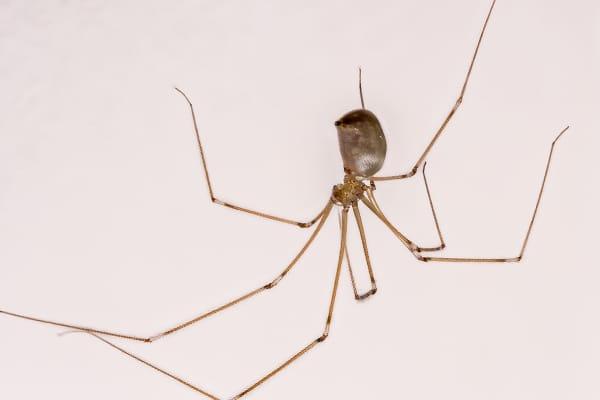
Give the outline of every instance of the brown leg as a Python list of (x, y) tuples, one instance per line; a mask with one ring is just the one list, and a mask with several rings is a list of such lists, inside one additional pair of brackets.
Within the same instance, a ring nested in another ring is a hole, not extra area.
[[(418, 247), (409, 239), (396, 228), (387, 218), (376, 204), (367, 199), (364, 195), (360, 195), (360, 200), (381, 220), (394, 234), (411, 252), (417, 251)], [(370, 196), (373, 196), (372, 191)]]
[(431, 209), (435, 224), (437, 233), (440, 241), (440, 245), (433, 247), (427, 247), (429, 248), (422, 247), (418, 249), (422, 252), (432, 252), (439, 251), (445, 249), (446, 245), (440, 228), (439, 223), (435, 209), (432, 199), (426, 175), (426, 168), (427, 162), (424, 162), (422, 171), (423, 175), (424, 183), (426, 188), (429, 204)]
[(356, 220), (360, 235), (364, 254), (366, 262), (371, 284), (371, 290), (363, 294), (358, 295), (352, 271), (349, 264), (350, 271), (355, 293), (356, 300), (363, 300), (367, 298), (372, 295), (376, 294), (377, 290), (376, 280), (375, 279), (367, 244), (366, 235), (361, 215), (357, 203), (354, 203), (352, 206), (354, 215)]
[[(364, 253), (370, 278), (371, 286), (370, 290), (362, 294), (359, 293), (348, 250), (347, 241), (344, 244), (345, 256), (348, 268), (355, 299), (358, 301), (364, 300), (377, 292), (377, 287), (367, 245), (365, 231), (357, 204), (353, 204), (353, 210), (360, 234)], [(340, 221), (340, 227), (341, 225), (341, 219)]]
[(88, 334), (103, 342), (109, 346), (115, 349), (123, 354), (128, 356), (157, 371), (165, 375), (186, 386), (196, 392), (203, 395), (212, 400), (221, 400), (221, 399), (200, 388), (165, 370), (151, 363), (120, 347), (116, 345), (95, 333), (89, 331), (81, 330), (76, 330), (63, 333), (62, 335), (79, 333)]
[[(344, 245), (346, 241), (347, 231), (347, 219), (348, 209), (344, 209), (342, 216), (341, 239), (338, 260), (328, 313), (324, 329), (321, 335), (269, 373), (232, 398), (231, 400), (236, 400), (245, 396), (274, 376), (319, 344), (323, 342), (328, 338), (332, 321), (339, 283), (344, 255)], [(124, 354), (138, 361), (163, 374), (197, 392), (213, 400), (220, 400), (219, 398), (205, 391), (183, 379), (129, 352), (101, 337), (89, 331), (78, 331), (83, 333), (87, 333), (93, 336)]]
[[(424, 182), (428, 198), (428, 200), (432, 213), (438, 236), (440, 243), (438, 246), (432, 247), (418, 247), (419, 252), (434, 252), (439, 251), (445, 249), (446, 245), (440, 228), (439, 223), (434, 205), (432, 199), (426, 175), (426, 167), (427, 163), (425, 162), (422, 170)], [(383, 215), (383, 212), (380, 207), (375, 197), (374, 191), (375, 187), (374, 182), (371, 182), (371, 189), (366, 191), (367, 197), (373, 206)]]
[(472, 71), (490, 18), (496, 2), (496, 0), (494, 0), (490, 8), (486, 18), (467, 72), (467, 74), (458, 97), (454, 105), (440, 127), (438, 129), (433, 138), (413, 167), (409, 172), (403, 174), (390, 176), (376, 177), (370, 178), (375, 181), (395, 180), (408, 178), (415, 175), (419, 167), (425, 160), (431, 149), (441, 135), (452, 118), (461, 105), (465, 94)]
[(239, 211), (275, 221), (293, 225), (303, 228), (308, 228), (317, 222), (323, 213), (323, 210), (314, 218), (307, 222), (301, 222), (264, 213), (235, 205), (218, 199), (214, 194), (211, 181), (208, 170), (204, 150), (201, 141), (193, 105), (187, 95), (183, 91), (176, 87), (175, 89), (183, 96), (189, 105), (192, 116), (194, 129), (196, 135), (197, 143), (208, 188), (211, 201), (216, 204), (220, 205)]
[(402, 242), (413, 254), (419, 261), (458, 262), (492, 263), (513, 262), (517, 262), (521, 261), (525, 251), (539, 207), (545, 186), (555, 146), (560, 137), (570, 128), (568, 126), (562, 130), (552, 143), (548, 157), (542, 182), (532, 216), (524, 239), (519, 254), (514, 257), (490, 258), (454, 257), (425, 257), (420, 254), (420, 248), (407, 238), (393, 226), (385, 216), (381, 210), (363, 196), (360, 198), (375, 214)]
[(361, 104), (362, 109), (365, 109), (362, 86), (362, 70), (363, 69), (359, 68), (359, 89)]
[[(347, 244), (347, 240), (344, 244), (344, 257), (345, 257), (348, 268), (352, 286), (354, 294), (356, 300), (359, 300), (360, 296), (356, 283), (356, 282), (353, 270), (351, 263), (350, 257)], [(340, 213), (338, 220), (339, 218), (339, 222), (340, 230), (342, 227), (342, 220), (341, 215)]]
[(348, 209), (344, 209), (342, 213), (342, 220), (341, 237), (339, 253), (335, 277), (330, 301), (328, 314), (323, 332), (320, 336), (311, 342), (305, 347), (271, 372), (263, 377), (236, 396), (234, 396), (232, 400), (240, 399), (252, 391), (305, 354), (317, 345), (323, 342), (328, 338), (332, 321), (339, 283), (344, 254), (345, 254), (344, 246), (347, 238), (347, 219)]
[(526, 234), (521, 246), (519, 254), (515, 257), (501, 258), (474, 258), (468, 257), (464, 258), (446, 257), (424, 257), (416, 252), (412, 252), (420, 261), (455, 262), (480, 262), (485, 263), (508, 262), (518, 262), (522, 260), (533, 226), (538, 211), (545, 186), (554, 150), (555, 145), (559, 139), (569, 128), (568, 126), (562, 130), (552, 143), (548, 157), (542, 181), (532, 216), (530, 220)]
[(62, 323), (14, 313), (6, 311), (0, 310), (0, 314), (4, 314), (10, 316), (41, 323), (65, 328), (83, 331), (90, 333), (148, 343), (172, 334), (229, 308), (258, 294), (273, 288), (290, 272), (317, 236), (328, 217), (333, 206), (333, 204), (330, 200), (326, 206), (317, 226), (303, 247), (286, 268), (272, 281), (256, 289), (245, 294), (226, 304), (216, 308), (199, 316), (160, 333), (156, 335), (147, 337), (137, 336), (86, 327), (78, 325)]

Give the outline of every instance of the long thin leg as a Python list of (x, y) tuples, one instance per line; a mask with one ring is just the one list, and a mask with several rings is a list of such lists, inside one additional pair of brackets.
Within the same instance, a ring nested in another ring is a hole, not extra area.
[[(321, 335), (269, 373), (232, 398), (230, 400), (236, 400), (245, 396), (290, 365), (319, 344), (324, 342), (329, 336), (340, 279), (342, 265), (345, 252), (344, 245), (346, 241), (347, 231), (347, 219), (348, 209), (344, 209), (342, 215), (341, 238), (338, 260), (328, 313), (324, 329)], [(205, 391), (185, 380), (143, 359), (124, 349), (89, 331), (79, 331), (93, 336), (122, 353), (167, 376), (172, 379), (205, 396), (213, 400), (219, 400), (221, 399)]]
[(425, 257), (420, 254), (420, 248), (407, 238), (393, 226), (381, 211), (362, 195), (361, 199), (375, 214), (402, 242), (413, 254), (419, 261), (458, 262), (493, 263), (512, 262), (517, 262), (521, 261), (525, 251), (541, 201), (547, 178), (555, 146), (560, 137), (570, 128), (568, 126), (562, 130), (552, 143), (548, 157), (542, 182), (532, 216), (530, 220), (526, 234), (521, 247), (520, 252), (517, 256), (513, 257), (491, 258), (455, 257)]
[(345, 256), (348, 268), (352, 286), (354, 294), (356, 300), (360, 300), (360, 295), (357, 286), (356, 281), (351, 263), (347, 245), (347, 243), (344, 244), (345, 250)]
[(362, 70), (359, 66), (359, 89), (361, 104), (362, 109), (365, 109), (365, 105), (363, 96), (362, 81)]
[(81, 330), (76, 330), (63, 333), (62, 335), (79, 333), (88, 334), (125, 355), (130, 357), (151, 368), (161, 373), (186, 386), (196, 392), (203, 395), (212, 400), (221, 400), (221, 399), (175, 375), (151, 363), (128, 351), (118, 346), (97, 334), (89, 331)]
[[(346, 260), (353, 290), (355, 298), (355, 299), (359, 300), (360, 296), (357, 286), (356, 281), (351, 262), (350, 255), (348, 249), (347, 240), (344, 244), (344, 256)], [(339, 222), (340, 230), (342, 227), (342, 218), (340, 213), (338, 220), (339, 218)]]
[[(377, 291), (377, 287), (376, 283), (369, 253), (365, 231), (362, 219), (357, 203), (353, 203), (352, 207), (355, 218), (359, 231), (364, 254), (366, 262), (371, 284), (371, 290), (363, 294), (359, 295), (355, 287), (355, 296), (357, 300), (363, 300), (376, 293)], [(351, 271), (351, 279), (353, 282), (353, 286), (355, 286), (354, 279)]]
[(562, 130), (552, 143), (549, 153), (542, 181), (532, 216), (529, 223), (525, 237), (522, 243), (520, 251), (518, 255), (514, 257), (504, 258), (473, 258), (469, 257), (465, 258), (445, 257), (423, 257), (414, 251), (415, 257), (421, 261), (454, 262), (483, 262), (487, 263), (502, 262), (517, 262), (521, 261), (528, 243), (535, 219), (537, 215), (544, 190), (554, 150), (555, 145), (559, 139), (569, 128), (568, 126)]
[(344, 254), (345, 254), (344, 246), (347, 236), (347, 218), (348, 210), (344, 209), (342, 213), (342, 221), (341, 236), (338, 260), (331, 298), (329, 306), (329, 310), (324, 329), (321, 335), (278, 367), (268, 374), (263, 377), (236, 396), (231, 400), (237, 400), (251, 392), (305, 354), (317, 345), (323, 342), (328, 338), (332, 321), (339, 283)]
[(377, 203), (375, 199), (374, 194), (371, 190), (367, 190), (368, 199), (363, 195), (359, 196), (360, 200), (388, 227), (394, 234), (411, 252), (420, 251), (422, 248), (416, 245), (413, 241), (408, 238), (393, 225), (387, 218)]
[(403, 179), (411, 177), (415, 175), (419, 167), (425, 160), (431, 149), (443, 132), (446, 127), (461, 105), (465, 94), (472, 71), (489, 21), (496, 2), (496, 0), (493, 0), (482, 29), (473, 55), (462, 87), (458, 97), (454, 105), (441, 125), (438, 129), (433, 138), (422, 154), (409, 172), (403, 174), (390, 176), (376, 177), (370, 178), (375, 181), (379, 181)]
[(0, 314), (4, 314), (10, 316), (45, 324), (71, 329), (84, 331), (95, 334), (148, 343), (172, 334), (229, 308), (235, 305), (253, 297), (265, 291), (273, 288), (290, 272), (312, 243), (320, 231), (328, 217), (333, 206), (333, 202), (329, 201), (320, 219), (318, 224), (303, 247), (286, 268), (272, 281), (256, 289), (245, 294), (226, 304), (205, 313), (199, 316), (153, 336), (146, 337), (130, 335), (116, 332), (91, 328), (78, 325), (59, 322), (23, 315), (6, 311), (0, 310)]
[[(426, 163), (425, 161), (422, 171), (429, 204), (431, 209), (440, 243), (438, 246), (432, 247), (418, 247), (418, 252), (432, 252), (439, 251), (445, 249), (446, 245), (440, 228), (439, 223), (431, 195), (426, 175)], [(371, 187), (367, 192), (366, 190), (367, 197), (376, 210), (382, 215), (384, 214), (375, 197), (374, 190), (375, 187), (373, 181)]]
[(362, 202), (385, 224), (404, 245), (412, 252), (416, 252), (418, 250), (418, 246), (409, 239), (392, 224), (383, 213), (378, 206), (377, 206), (369, 200), (363, 195), (358, 196)]
[(308, 228), (318, 221), (323, 212), (322, 210), (314, 219), (307, 222), (301, 222), (280, 217), (238, 206), (228, 202), (223, 201), (216, 197), (213, 190), (211, 181), (208, 170), (204, 150), (201, 141), (197, 122), (192, 102), (189, 98), (183, 91), (176, 87), (174, 89), (183, 96), (189, 105), (193, 121), (193, 124), (203, 168), (207, 184), (211, 201), (216, 204), (236, 210), (264, 218), (288, 224), (295, 225), (302, 228)]
[[(360, 213), (356, 218), (356, 213), (359, 213), (357, 205), (353, 205), (353, 212), (356, 206), (355, 218), (359, 229), (364, 252), (370, 277), (371, 286), (371, 290), (362, 294), (359, 292), (349, 254), (347, 240), (344, 244), (345, 257), (353, 290), (354, 296), (357, 301), (361, 301), (373, 295), (377, 292), (377, 288), (375, 279), (367, 246), (366, 238), (361, 218), (359, 223)], [(341, 216), (340, 218), (340, 228), (341, 226)]]
[(426, 168), (427, 162), (424, 162), (422, 172), (429, 203), (431, 209), (435, 224), (437, 233), (440, 241), (440, 246), (426, 248), (422, 247), (420, 249), (421, 252), (433, 252), (445, 249), (446, 245), (440, 228), (438, 219), (434, 205), (431, 195), (429, 186), (426, 175)]

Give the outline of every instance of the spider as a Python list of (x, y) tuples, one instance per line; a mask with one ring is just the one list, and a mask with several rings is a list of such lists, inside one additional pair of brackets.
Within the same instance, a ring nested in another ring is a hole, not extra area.
[[(330, 331), (343, 264), (346, 259), (355, 299), (361, 301), (377, 293), (377, 286), (371, 262), (359, 205), (363, 205), (387, 227), (418, 261), (426, 262), (477, 263), (499, 263), (520, 262), (524, 254), (539, 207), (556, 143), (569, 127), (562, 130), (551, 144), (541, 185), (530, 221), (519, 252), (516, 256), (501, 258), (484, 258), (431, 256), (426, 254), (443, 250), (446, 246), (440, 229), (425, 172), (427, 156), (462, 104), (479, 50), (496, 1), (494, 0), (489, 9), (468, 68), (462, 87), (454, 104), (430, 142), (408, 172), (390, 176), (375, 176), (383, 166), (387, 148), (384, 132), (375, 114), (365, 108), (362, 87), (362, 72), (359, 68), (359, 88), (361, 108), (346, 113), (335, 122), (344, 170), (343, 183), (335, 185), (323, 209), (311, 221), (297, 221), (242, 207), (219, 199), (214, 192), (192, 102), (182, 90), (174, 88), (182, 95), (189, 106), (201, 162), (211, 201), (215, 204), (270, 220), (303, 228), (315, 227), (304, 245), (282, 272), (271, 281), (223, 305), (153, 336), (138, 336), (48, 320), (1, 310), (0, 314), (69, 329), (68, 333), (83, 333), (91, 335), (116, 350), (150, 367), (210, 399), (217, 400), (221, 398), (143, 359), (112, 342), (109, 338), (151, 343), (180, 331), (257, 295), (275, 288), (293, 269), (316, 238), (335, 207), (339, 207), (340, 241), (338, 258), (328, 311), (323, 331), (311, 342), (267, 374), (231, 398), (232, 400), (244, 397), (314, 348), (328, 339)], [(407, 237), (388, 220), (375, 198), (375, 182), (407, 179), (415, 176), (420, 168), (439, 239), (439, 245), (432, 247), (422, 247)], [(351, 209), (357, 225), (370, 280), (371, 288), (363, 294), (359, 292), (348, 255), (347, 242), (348, 215)]]

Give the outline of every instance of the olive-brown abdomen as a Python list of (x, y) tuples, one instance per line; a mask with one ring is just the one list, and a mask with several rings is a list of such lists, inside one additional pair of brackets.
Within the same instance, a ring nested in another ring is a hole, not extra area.
[(363, 109), (359, 109), (350, 112), (341, 117), (335, 124), (338, 134), (340, 150), (346, 172), (356, 176), (365, 177), (370, 177), (377, 173), (381, 168), (385, 160), (387, 146), (385, 136), (377, 117), (370, 111)]

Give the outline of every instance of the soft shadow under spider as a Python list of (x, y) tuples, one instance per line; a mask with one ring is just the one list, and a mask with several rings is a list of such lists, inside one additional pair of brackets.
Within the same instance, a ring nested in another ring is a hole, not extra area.
[[(311, 221), (301, 222), (253, 210), (220, 200), (214, 193), (192, 103), (184, 92), (176, 88), (189, 105), (201, 160), (211, 201), (216, 204), (271, 220), (306, 228), (316, 225), (305, 244), (281, 273), (272, 280), (230, 302), (153, 336), (139, 336), (58, 322), (0, 310), (0, 314), (74, 330), (73, 332), (89, 334), (117, 350), (213, 400), (222, 399), (141, 358), (106, 339), (108, 337), (150, 343), (170, 335), (275, 287), (289, 274), (320, 232), (335, 205), (341, 208), (339, 253), (327, 316), (323, 331), (298, 352), (283, 362), (276, 368), (230, 399), (239, 399), (252, 391), (328, 338), (332, 321), (343, 262), (346, 257), (355, 300), (364, 300), (378, 291), (368, 249), (366, 236), (359, 207), (361, 203), (388, 227), (417, 260), (425, 262), (486, 263), (520, 262), (523, 257), (539, 207), (546, 181), (555, 145), (568, 128), (563, 129), (552, 143), (534, 209), (524, 238), (519, 253), (511, 257), (487, 258), (426, 256), (422, 253), (444, 250), (445, 246), (425, 173), (426, 157), (462, 103), (478, 52), (495, 3), (494, 0), (487, 15), (458, 98), (432, 139), (412, 168), (404, 174), (379, 177), (375, 176), (383, 164), (387, 148), (384, 134), (379, 122), (373, 113), (365, 109), (362, 88), (362, 77), (359, 69), (359, 89), (362, 108), (347, 113), (335, 123), (338, 133), (345, 174), (343, 183), (336, 185), (324, 208)], [(433, 247), (421, 247), (407, 237), (390, 222), (383, 212), (374, 195), (376, 181), (400, 180), (413, 177), (421, 166), (428, 199), (440, 243)], [(350, 208), (357, 224), (370, 281), (370, 289), (363, 293), (359, 292), (348, 254), (346, 239), (348, 223), (348, 215)]]

